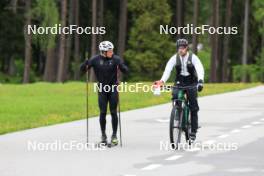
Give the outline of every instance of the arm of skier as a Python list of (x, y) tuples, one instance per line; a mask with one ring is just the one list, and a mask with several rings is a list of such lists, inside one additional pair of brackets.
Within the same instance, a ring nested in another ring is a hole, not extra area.
[(121, 58), (118, 57), (118, 67), (121, 71), (123, 73), (128, 73), (129, 69), (128, 68), (124, 63), (122, 59), (121, 61)]
[(80, 67), (80, 71), (83, 73), (87, 71), (93, 66), (93, 62), (94, 58), (90, 58), (92, 59), (88, 59), (83, 62), (85, 63), (82, 63)]

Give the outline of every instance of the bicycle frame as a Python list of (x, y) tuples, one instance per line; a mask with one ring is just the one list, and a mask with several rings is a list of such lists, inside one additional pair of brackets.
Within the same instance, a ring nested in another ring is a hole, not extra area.
[(181, 119), (180, 118), (181, 125), (180, 123), (180, 128), (185, 129), (183, 128), (187, 128), (188, 123), (187, 123), (189, 119), (188, 119), (190, 111), (189, 108), (188, 101), (186, 96), (186, 92), (185, 94), (184, 90), (179, 89), (178, 94), (178, 99), (173, 99), (173, 106), (176, 106), (177, 111), (184, 114), (180, 117), (184, 117)]
[(186, 90), (196, 88), (193, 86), (188, 86), (184, 87), (176, 86), (168, 86), (164, 88), (172, 87), (177, 89), (177, 99), (172, 99), (172, 104), (173, 106), (170, 119), (170, 141), (173, 147), (178, 148), (178, 144), (180, 143), (181, 139), (181, 133), (184, 132), (186, 141), (190, 144), (189, 137), (191, 128), (190, 119), (190, 113), (188, 97)]

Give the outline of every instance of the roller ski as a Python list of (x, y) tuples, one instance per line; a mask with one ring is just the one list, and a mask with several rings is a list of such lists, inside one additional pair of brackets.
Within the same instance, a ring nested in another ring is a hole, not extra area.
[(102, 135), (101, 140), (97, 145), (96, 143), (96, 147), (101, 147), (99, 148), (104, 147), (108, 146), (107, 137), (106, 135)]
[(110, 148), (113, 147), (117, 146), (118, 144), (119, 143), (116, 135), (113, 135), (111, 139), (111, 140), (110, 144), (109, 142), (107, 146)]

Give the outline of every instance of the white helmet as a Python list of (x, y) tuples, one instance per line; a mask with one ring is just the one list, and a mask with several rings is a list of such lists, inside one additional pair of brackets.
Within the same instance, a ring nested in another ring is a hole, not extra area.
[(114, 49), (114, 45), (109, 41), (104, 41), (99, 44), (99, 49), (100, 51), (104, 51), (113, 50)]

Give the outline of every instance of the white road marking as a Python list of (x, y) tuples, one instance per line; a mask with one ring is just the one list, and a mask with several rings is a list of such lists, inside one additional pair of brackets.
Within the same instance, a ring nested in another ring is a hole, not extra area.
[(209, 141), (205, 141), (204, 144), (209, 145), (213, 144), (217, 141), (213, 140), (207, 140)]
[(253, 125), (257, 125), (262, 123), (260, 122), (256, 121), (251, 123)]
[(230, 172), (234, 172), (239, 173), (237, 172), (242, 173), (248, 172), (252, 172), (256, 171), (252, 168), (235, 168), (227, 170)]
[(225, 138), (229, 136), (228, 134), (226, 134), (218, 136), (218, 138)]
[(242, 130), (236, 129), (233, 130), (229, 133), (237, 133), (241, 131)]
[(170, 157), (169, 157), (164, 160), (170, 161), (173, 160), (176, 160), (182, 157), (182, 155), (175, 155)]
[(264, 121), (264, 118), (260, 119), (260, 120)]
[(192, 148), (194, 147), (191, 148), (186, 150), (187, 152), (191, 152), (200, 151), (202, 149), (197, 147)]
[(156, 119), (157, 122), (165, 123), (166, 121), (166, 123), (169, 122), (169, 119)]
[(251, 125), (245, 125), (240, 128), (244, 128), (244, 129), (252, 127)]
[(151, 170), (161, 167), (161, 164), (151, 164), (147, 166), (143, 168), (141, 169), (143, 170)]

